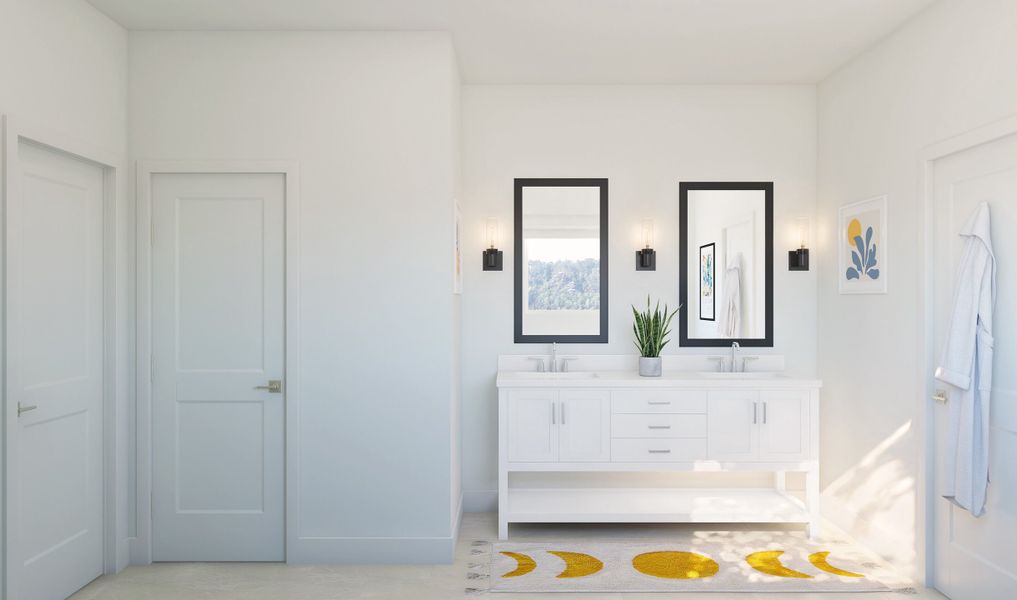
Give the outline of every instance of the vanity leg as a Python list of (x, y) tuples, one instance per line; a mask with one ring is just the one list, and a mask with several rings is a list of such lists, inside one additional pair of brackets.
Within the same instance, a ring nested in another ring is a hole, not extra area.
[(776, 471), (774, 474), (774, 484), (777, 491), (782, 493), (786, 491), (786, 471)]
[(499, 540), (504, 541), (508, 539), (508, 524), (507, 517), (509, 508), (508, 505), (508, 495), (507, 491), (508, 485), (508, 474), (506, 470), (501, 469), (499, 475), (498, 506), (498, 534)]
[(819, 538), (820, 534), (820, 521), (819, 498), (820, 493), (818, 465), (814, 464), (806, 473), (806, 506), (809, 512), (808, 533), (810, 539), (815, 540)]

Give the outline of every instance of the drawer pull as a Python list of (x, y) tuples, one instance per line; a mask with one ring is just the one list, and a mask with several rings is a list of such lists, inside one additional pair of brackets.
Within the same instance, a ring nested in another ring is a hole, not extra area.
[(671, 425), (648, 425), (648, 429), (662, 429), (664, 430), (671, 429)]
[(669, 449), (658, 450), (650, 449), (647, 453), (654, 454), (668, 454), (672, 451)]
[(669, 405), (672, 403), (669, 401), (648, 401), (649, 406), (650, 405)]

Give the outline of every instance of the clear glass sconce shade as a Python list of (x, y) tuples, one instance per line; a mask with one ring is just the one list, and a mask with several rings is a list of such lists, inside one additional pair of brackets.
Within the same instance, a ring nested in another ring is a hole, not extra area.
[(640, 225), (640, 242), (642, 243), (644, 248), (652, 248), (654, 243), (654, 221), (651, 219), (644, 219)]
[(792, 233), (793, 237), (792, 242), (799, 248), (804, 249), (809, 247), (809, 235), (810, 223), (808, 217), (799, 217), (793, 222)]
[(497, 248), (499, 240), (499, 221), (495, 218), (492, 217), (485, 220), (484, 239), (488, 248)]

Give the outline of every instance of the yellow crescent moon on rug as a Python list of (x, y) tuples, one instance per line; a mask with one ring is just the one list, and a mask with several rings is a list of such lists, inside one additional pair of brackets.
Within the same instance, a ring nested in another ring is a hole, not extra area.
[(662, 551), (641, 554), (632, 559), (632, 566), (641, 573), (655, 577), (670, 579), (695, 579), (712, 577), (720, 570), (719, 563), (708, 557), (697, 553), (674, 551)]
[(808, 558), (811, 563), (817, 568), (825, 572), (836, 575), (847, 577), (852, 577), (859, 578), (864, 577), (864, 575), (840, 569), (831, 565), (827, 561), (827, 557), (830, 553), (828, 551), (812, 553)]
[(517, 569), (503, 575), (502, 578), (517, 577), (531, 573), (537, 566), (535, 561), (527, 555), (519, 553), (504, 551), (500, 553), (517, 561)]
[(565, 570), (560, 573), (556, 578), (569, 578), (582, 577), (590, 575), (600, 571), (604, 566), (602, 561), (588, 554), (559, 551), (549, 551), (547, 552), (560, 558), (565, 562), (566, 566)]
[(755, 552), (746, 557), (746, 561), (755, 569), (765, 574), (787, 578), (812, 578), (812, 576), (788, 568), (782, 565), (779, 557), (785, 552), (781, 550)]

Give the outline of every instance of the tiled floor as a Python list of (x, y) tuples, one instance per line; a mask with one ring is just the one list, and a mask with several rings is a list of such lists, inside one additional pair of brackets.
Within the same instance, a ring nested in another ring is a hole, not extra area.
[[(179, 563), (129, 567), (117, 576), (100, 578), (73, 596), (73, 600), (436, 600), (481, 597), (464, 593), (467, 586), (486, 587), (485, 582), (469, 582), (466, 577), (470, 560), (471, 540), (496, 540), (495, 516), (491, 514), (467, 514), (464, 518), (454, 564), (435, 566), (290, 566), (279, 564)], [(684, 600), (814, 600), (833, 597), (837, 600), (921, 600), (944, 599), (938, 592), (921, 588), (916, 596), (891, 593), (846, 594), (612, 594), (491, 594), (492, 599), (557, 600), (665, 600), (669, 598)], [(560, 525), (556, 526), (513, 526), (512, 540), (568, 539), (580, 537), (657, 538), (666, 536), (680, 526), (610, 525), (585, 526)]]

